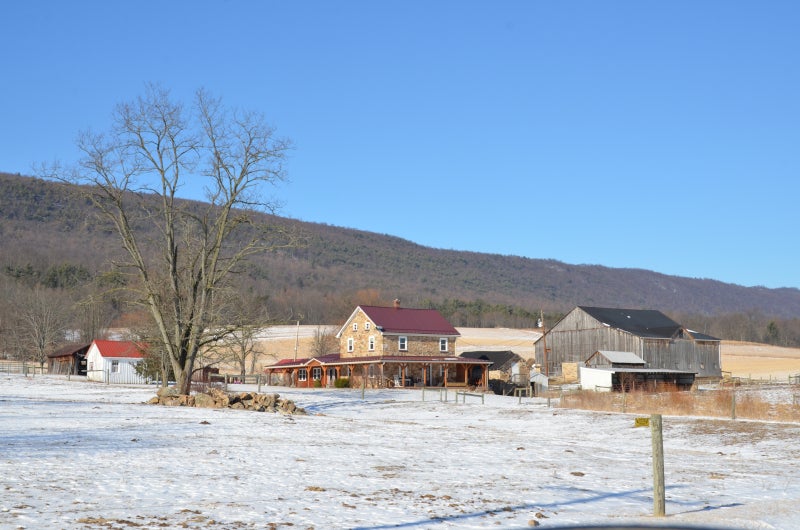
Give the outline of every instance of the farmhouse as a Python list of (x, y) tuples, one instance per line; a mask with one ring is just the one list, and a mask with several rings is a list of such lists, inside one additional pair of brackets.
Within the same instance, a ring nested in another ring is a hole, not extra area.
[(630, 352), (606, 351), (600, 350), (591, 355), (580, 368), (580, 382), (583, 389), (603, 391), (628, 391), (640, 389), (654, 390), (666, 388), (681, 390), (690, 389), (694, 383), (695, 373), (686, 371), (655, 368), (647, 368), (644, 360)]
[(272, 383), (276, 375), (282, 384), (304, 387), (332, 386), (337, 379), (348, 378), (350, 386), (386, 387), (425, 386), (460, 387), (475, 386), (486, 389), (488, 382), (487, 368), (492, 361), (456, 357), (454, 345), (460, 333), (436, 310), (403, 308), (396, 300), (393, 307), (358, 306), (336, 335), (339, 341), (339, 352), (306, 359), (286, 359), (265, 368)]
[(535, 342), (535, 359), (542, 367), (542, 372), (550, 376), (561, 376), (573, 368), (577, 377), (576, 368), (597, 351), (631, 352), (643, 360), (647, 369), (675, 370), (697, 374), (697, 378), (721, 378), (720, 339), (687, 329), (657, 310), (626, 309), (580, 306), (573, 309)]
[(145, 378), (136, 373), (134, 366), (144, 358), (144, 354), (140, 345), (129, 341), (118, 341), (96, 340), (91, 343), (86, 354), (87, 372), (87, 380), (109, 383), (128, 384), (142, 384), (147, 382)]

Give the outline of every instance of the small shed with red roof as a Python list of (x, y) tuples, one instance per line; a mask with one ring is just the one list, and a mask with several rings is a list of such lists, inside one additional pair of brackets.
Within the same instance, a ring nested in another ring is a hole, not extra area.
[(130, 341), (95, 340), (89, 347), (86, 356), (87, 380), (121, 384), (143, 384), (148, 381), (136, 372), (135, 367), (144, 357), (144, 350), (140, 344)]
[(460, 334), (437, 310), (402, 308), (397, 300), (392, 307), (370, 306), (358, 306), (347, 320), (336, 336), (339, 340), (339, 353), (314, 358), (285, 360), (265, 369), (272, 381), (277, 374), (281, 383), (298, 387), (331, 386), (337, 378), (348, 378), (351, 386), (387, 387), (400, 386), (478, 387), (484, 389), (488, 386), (487, 368), (491, 361), (458, 357), (455, 353), (455, 343)]

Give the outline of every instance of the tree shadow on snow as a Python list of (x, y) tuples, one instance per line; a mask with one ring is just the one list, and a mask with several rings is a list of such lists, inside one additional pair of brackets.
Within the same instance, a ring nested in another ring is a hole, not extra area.
[[(552, 487), (544, 489), (552, 489), (563, 490), (572, 494), (581, 494), (581, 497), (557, 502), (540, 504), (523, 504), (512, 506), (506, 506), (493, 510), (487, 510), (470, 513), (428, 518), (423, 520), (366, 526), (353, 527), (353, 530), (379, 530), (397, 528), (403, 528), (426, 527), (436, 523), (455, 522), (495, 515), (500, 515), (520, 511), (545, 510), (556, 511), (570, 505), (589, 504), (616, 498), (628, 498), (652, 506), (653, 500), (652, 489), (641, 489), (619, 492), (595, 492), (591, 490), (572, 487)], [(665, 489), (675, 489), (684, 486), (670, 486)]]

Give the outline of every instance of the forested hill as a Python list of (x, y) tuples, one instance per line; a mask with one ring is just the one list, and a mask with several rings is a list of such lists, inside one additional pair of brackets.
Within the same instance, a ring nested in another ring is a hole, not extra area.
[[(305, 233), (308, 245), (289, 251), (255, 258), (244, 282), (268, 294), (273, 303), (291, 304), (311, 321), (336, 322), (357, 292), (370, 290), (388, 301), (398, 296), (406, 306), (453, 303), (454, 300), (524, 309), (535, 313), (540, 309), (558, 314), (578, 305), (586, 305), (658, 309), (672, 315), (695, 315), (752, 314), (785, 319), (800, 318), (800, 289), (773, 289), (739, 286), (708, 279), (676, 277), (638, 269), (619, 269), (588, 265), (571, 265), (551, 260), (427, 248), (393, 236), (274, 217), (274, 222), (293, 226)], [(96, 274), (109, 266), (110, 259), (121, 251), (114, 233), (94, 216), (90, 205), (58, 184), (28, 177), (0, 173), (0, 269), (7, 274), (52, 274), (52, 270), (78, 270), (85, 275)], [(462, 325), (478, 325), (482, 322), (458, 322)]]

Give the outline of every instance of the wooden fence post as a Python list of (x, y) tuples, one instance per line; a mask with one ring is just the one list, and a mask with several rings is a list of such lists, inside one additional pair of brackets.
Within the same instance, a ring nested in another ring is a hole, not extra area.
[(732, 392), (731, 409), (731, 416), (732, 420), (736, 420), (736, 398), (735, 391)]
[(652, 414), (650, 419), (652, 442), (652, 448), (654, 492), (653, 496), (654, 502), (654, 516), (665, 516), (665, 496), (664, 473), (663, 435), (662, 422), (662, 416), (659, 414)]

